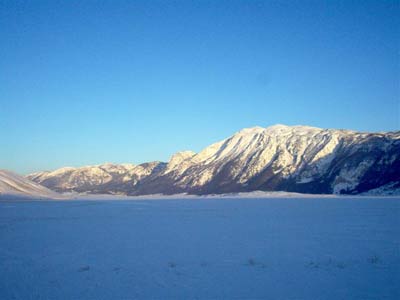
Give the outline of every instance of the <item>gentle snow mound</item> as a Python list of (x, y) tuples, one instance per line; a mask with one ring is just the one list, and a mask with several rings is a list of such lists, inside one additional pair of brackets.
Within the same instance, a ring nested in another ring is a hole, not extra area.
[(0, 196), (6, 195), (10, 196), (31, 197), (59, 198), (62, 196), (34, 182), (16, 174), (12, 172), (4, 170), (0, 170)]

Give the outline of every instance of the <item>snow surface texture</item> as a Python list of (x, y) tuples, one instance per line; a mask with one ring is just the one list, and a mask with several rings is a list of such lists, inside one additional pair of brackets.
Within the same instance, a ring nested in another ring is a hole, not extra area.
[[(316, 197), (321, 198), (342, 197), (346, 197), (341, 195), (324, 195), (310, 194), (294, 193), (279, 191), (270, 192), (260, 191), (254, 191), (252, 192), (230, 193), (222, 194), (218, 194), (196, 195), (184, 193), (178, 194), (169, 195), (157, 194), (153, 194), (134, 196), (119, 195), (95, 194), (86, 194), (72, 193), (64, 194), (65, 199), (82, 200), (140, 200), (147, 199), (145, 200), (160, 199), (215, 199), (229, 199), (238, 198), (242, 199), (255, 198), (261, 199), (274, 198), (314, 198)], [(386, 195), (386, 197), (392, 196), (396, 197), (396, 195)], [(374, 194), (370, 196), (377, 196)]]
[(366, 133), (343, 130), (324, 129), (306, 126), (294, 126), (277, 125), (266, 128), (258, 127), (244, 129), (226, 139), (211, 145), (198, 153), (187, 151), (174, 154), (169, 163), (153, 162), (140, 165), (103, 165), (78, 168), (65, 168), (51, 172), (41, 172), (29, 175), (28, 178), (58, 192), (78, 192), (138, 195), (159, 193), (166, 194), (188, 193), (195, 194), (203, 194), (245, 192), (257, 190), (298, 192), (305, 193), (344, 193), (355, 194), (364, 192), (384, 186), (400, 189), (400, 132), (378, 133)]
[(56, 193), (36, 183), (14, 173), (10, 171), (0, 170), (0, 196), (3, 197), (5, 196), (8, 197), (12, 196), (17, 197), (35, 197), (54, 198), (58, 198), (61, 196)]
[(0, 299), (176, 299), (369, 299), (400, 299), (400, 198), (327, 198), (257, 199), (235, 199), (106, 201), (2, 201), (0, 213)]

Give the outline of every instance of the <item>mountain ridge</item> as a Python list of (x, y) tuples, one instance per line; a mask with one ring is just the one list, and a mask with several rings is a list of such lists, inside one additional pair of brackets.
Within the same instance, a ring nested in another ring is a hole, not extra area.
[(107, 164), (74, 168), (63, 168), (50, 172), (38, 172), (26, 177), (58, 192), (108, 193), (113, 194), (140, 195), (159, 193), (168, 194), (180, 193), (201, 194), (247, 192), (256, 190), (313, 193), (358, 194), (387, 185), (397, 187), (400, 183), (400, 131), (371, 133), (339, 129), (325, 129), (303, 125), (289, 126), (278, 124), (267, 128), (259, 127), (244, 128), (225, 139), (212, 144), (199, 152), (185, 151), (175, 153), (168, 163), (160, 162), (151, 162), (138, 165), (124, 164)]

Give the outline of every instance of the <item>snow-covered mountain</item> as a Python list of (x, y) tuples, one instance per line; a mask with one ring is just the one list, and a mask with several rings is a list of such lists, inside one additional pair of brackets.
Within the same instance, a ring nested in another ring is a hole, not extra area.
[(165, 168), (166, 164), (161, 162), (151, 162), (138, 165), (128, 164), (121, 164), (119, 165), (108, 163), (101, 165), (78, 167), (80, 168), (67, 167), (52, 171), (47, 171), (30, 174), (27, 178), (43, 185), (55, 191), (62, 192), (79, 192), (83, 193), (127, 194), (144, 178), (156, 173)]
[(61, 196), (56, 193), (24, 177), (18, 175), (10, 171), (0, 170), (0, 199), (2, 196), (13, 197), (20, 197), (51, 198), (58, 198)]
[(56, 191), (72, 191), (96, 193), (115, 193), (135, 195), (160, 193), (169, 194), (185, 192), (196, 194), (243, 192), (258, 190), (315, 193), (360, 193), (388, 185), (396, 188), (400, 186), (400, 132), (376, 133), (365, 133), (346, 130), (323, 129), (306, 126), (294, 126), (277, 125), (266, 128), (258, 127), (244, 129), (226, 139), (211, 145), (197, 154), (190, 151), (180, 152), (172, 156), (168, 164), (156, 162), (136, 166), (130, 165), (106, 165), (78, 168), (65, 168), (50, 172), (32, 174), (27, 177)]

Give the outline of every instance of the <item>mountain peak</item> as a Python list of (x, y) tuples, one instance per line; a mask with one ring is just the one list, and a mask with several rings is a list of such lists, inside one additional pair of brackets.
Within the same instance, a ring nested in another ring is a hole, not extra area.
[(304, 125), (296, 125), (290, 126), (282, 124), (275, 124), (277, 125), (273, 125), (266, 128), (266, 130), (271, 131), (292, 130), (322, 130), (321, 128)]
[(271, 130), (286, 129), (292, 127), (284, 124), (276, 124), (274, 125), (269, 126), (265, 129)]
[(258, 126), (254, 126), (256, 127), (244, 128), (242, 129), (235, 134), (236, 135), (240, 135), (257, 134), (261, 133), (265, 131), (265, 128)]
[[(259, 126), (243, 129), (225, 139), (208, 146), (197, 154), (191, 151), (184, 151), (174, 154), (168, 163), (142, 164), (137, 166), (105, 164), (101, 166), (85, 167), (75, 169), (67, 168), (45, 173), (33, 174), (27, 177), (57, 191), (75, 191), (79, 192), (140, 194), (155, 193), (219, 193), (239, 191), (266, 190), (279, 190), (312, 193), (360, 193), (393, 182), (396, 186), (400, 185), (399, 169), (400, 165), (400, 133), (362, 133), (342, 130), (326, 129), (300, 125), (292, 126), (278, 124), (265, 128)], [(353, 155), (361, 151), (363, 155)]]
[(192, 151), (180, 151), (182, 152), (178, 152), (173, 155), (172, 156), (168, 164), (168, 167), (166, 171), (167, 172), (173, 169), (184, 161), (191, 158), (196, 155), (196, 153)]

